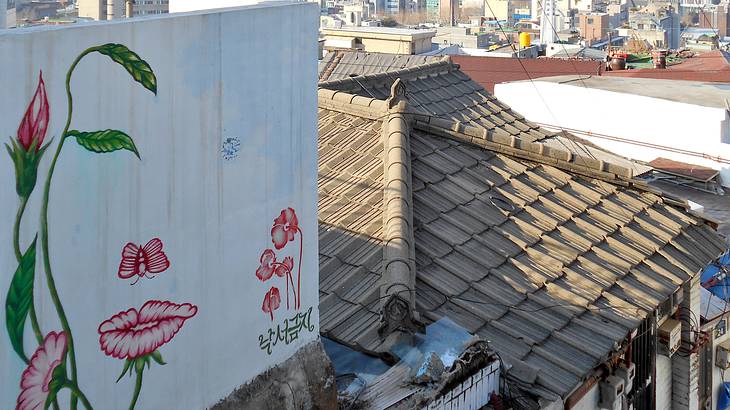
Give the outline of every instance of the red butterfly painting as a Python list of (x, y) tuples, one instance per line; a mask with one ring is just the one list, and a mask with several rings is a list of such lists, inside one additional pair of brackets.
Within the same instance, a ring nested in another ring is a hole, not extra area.
[(119, 278), (124, 279), (128, 279), (136, 276), (135, 280), (131, 285), (135, 284), (143, 277), (154, 278), (157, 274), (169, 269), (170, 263), (166, 255), (162, 250), (163, 244), (159, 238), (154, 238), (143, 247), (134, 243), (127, 243), (122, 250), (122, 259), (119, 266), (118, 273)]

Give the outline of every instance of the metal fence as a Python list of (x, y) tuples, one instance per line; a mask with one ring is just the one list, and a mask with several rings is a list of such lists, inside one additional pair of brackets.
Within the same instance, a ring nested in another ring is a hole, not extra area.
[(499, 393), (500, 364), (499, 361), (494, 361), (442, 396), (430, 403), (424, 410), (477, 410), (488, 404), (492, 393)]

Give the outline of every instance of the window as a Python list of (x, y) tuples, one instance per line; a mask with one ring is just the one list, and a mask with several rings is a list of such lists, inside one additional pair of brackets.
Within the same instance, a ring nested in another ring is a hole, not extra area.
[(594, 19), (592, 18), (588, 18), (587, 20), (587, 24), (592, 24), (594, 23)]

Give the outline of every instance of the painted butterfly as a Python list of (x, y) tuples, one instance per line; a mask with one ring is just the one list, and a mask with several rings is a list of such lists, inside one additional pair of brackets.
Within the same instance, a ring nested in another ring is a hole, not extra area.
[(143, 276), (151, 279), (157, 275), (147, 275), (160, 273), (169, 268), (170, 263), (166, 255), (162, 250), (163, 244), (159, 238), (154, 238), (143, 247), (134, 243), (127, 243), (122, 250), (122, 259), (119, 266), (118, 273), (119, 278), (124, 279), (128, 279), (137, 276), (135, 281), (131, 285), (136, 284)]

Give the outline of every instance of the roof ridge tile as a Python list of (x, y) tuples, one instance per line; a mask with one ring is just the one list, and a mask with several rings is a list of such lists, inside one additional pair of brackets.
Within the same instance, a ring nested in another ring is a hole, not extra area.
[(562, 169), (586, 175), (586, 170), (591, 176), (612, 182), (617, 180), (633, 181), (633, 170), (619, 165), (574, 153), (568, 150), (548, 146), (538, 141), (534, 142), (523, 139), (500, 130), (488, 130), (464, 124), (458, 121), (447, 120), (442, 118), (432, 118), (427, 122), (416, 119), (415, 127), (426, 127), (426, 130), (460, 141), (465, 141), (492, 150), (555, 166)]

